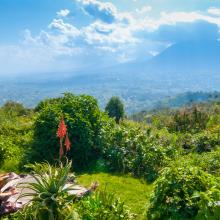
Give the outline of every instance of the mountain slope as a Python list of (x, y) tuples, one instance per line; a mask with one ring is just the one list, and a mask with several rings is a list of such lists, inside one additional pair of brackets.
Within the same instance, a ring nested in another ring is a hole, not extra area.
[(183, 42), (175, 44), (171, 46), (161, 53), (152, 59), (148, 64), (144, 64), (146, 68), (150, 68), (152, 71), (160, 69), (164, 71), (168, 71), (174, 73), (180, 71), (185, 71), (190, 74), (201, 72), (208, 72), (213, 71), (219, 74), (220, 62), (220, 41), (200, 41), (198, 42)]

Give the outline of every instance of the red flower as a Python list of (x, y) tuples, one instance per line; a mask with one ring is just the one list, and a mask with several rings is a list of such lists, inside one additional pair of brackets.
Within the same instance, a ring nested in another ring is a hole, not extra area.
[(65, 141), (66, 151), (69, 151), (70, 149), (71, 144), (69, 139), (68, 136), (68, 132), (66, 135)]
[(67, 129), (63, 118), (62, 118), (59, 124), (57, 132), (57, 136), (61, 139), (64, 138), (67, 132)]

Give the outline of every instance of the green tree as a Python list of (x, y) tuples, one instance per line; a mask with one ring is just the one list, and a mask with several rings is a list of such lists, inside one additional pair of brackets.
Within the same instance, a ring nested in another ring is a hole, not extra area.
[(56, 133), (60, 119), (63, 117), (66, 124), (71, 145), (71, 150), (67, 153), (67, 157), (73, 160), (73, 166), (76, 170), (87, 169), (91, 163), (95, 161), (100, 156), (102, 144), (101, 143), (102, 136), (101, 134), (103, 126), (109, 119), (100, 110), (97, 103), (97, 100), (90, 96), (84, 95), (76, 96), (67, 92), (63, 98), (47, 101), (46, 104), (41, 106), (34, 127), (34, 140), (33, 149), (30, 155), (30, 159), (33, 161), (42, 161), (46, 160), (52, 163), (59, 157), (59, 141), (56, 135)]
[(120, 97), (112, 97), (107, 104), (105, 108), (106, 113), (110, 116), (110, 117), (115, 118), (116, 122), (119, 123), (120, 119), (122, 119), (123, 118), (125, 113), (124, 110), (124, 106), (122, 102), (119, 98)]

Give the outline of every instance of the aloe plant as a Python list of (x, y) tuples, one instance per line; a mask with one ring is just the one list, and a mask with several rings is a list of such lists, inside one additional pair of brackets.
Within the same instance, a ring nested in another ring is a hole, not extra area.
[(31, 202), (24, 210), (17, 214), (18, 218), (26, 220), (57, 220), (74, 219), (78, 219), (77, 215), (71, 207), (71, 205), (76, 196), (74, 195), (70, 195), (68, 192), (73, 189), (73, 185), (66, 187), (66, 185), (71, 166), (71, 162), (68, 162), (64, 165), (60, 162), (59, 166), (55, 167), (52, 166), (48, 163), (37, 164), (33, 166), (34, 174), (31, 174), (35, 181), (31, 183), (25, 183), (20, 187), (24, 187), (30, 190), (30, 192), (22, 194), (19, 198), (26, 197), (31, 197)]

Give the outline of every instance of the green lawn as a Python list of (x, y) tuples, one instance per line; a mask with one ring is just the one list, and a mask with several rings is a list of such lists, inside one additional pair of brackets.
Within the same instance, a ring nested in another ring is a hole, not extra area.
[(101, 189), (105, 189), (105, 187), (108, 191), (113, 192), (124, 201), (126, 205), (130, 208), (132, 212), (138, 215), (136, 219), (141, 219), (141, 217), (144, 211), (150, 195), (152, 191), (152, 185), (150, 185), (145, 182), (135, 178), (129, 176), (121, 175), (116, 175), (104, 173), (99, 173), (95, 174), (83, 174), (77, 177), (77, 180), (79, 184), (81, 184), (85, 186), (89, 186), (92, 182), (98, 181), (100, 185), (99, 188)]

